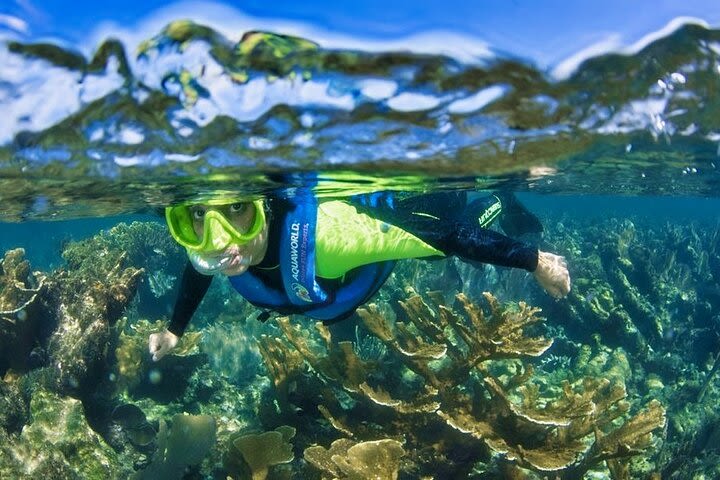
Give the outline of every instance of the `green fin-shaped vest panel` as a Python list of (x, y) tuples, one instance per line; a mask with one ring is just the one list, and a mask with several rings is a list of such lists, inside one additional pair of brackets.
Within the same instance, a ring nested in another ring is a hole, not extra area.
[(444, 256), (444, 254), (413, 235), (399, 228), (385, 223), (357, 211), (355, 207), (342, 201), (327, 201), (318, 206), (316, 233), (316, 274), (323, 278), (338, 278), (354, 268), (367, 264), (384, 261), (433, 256)]

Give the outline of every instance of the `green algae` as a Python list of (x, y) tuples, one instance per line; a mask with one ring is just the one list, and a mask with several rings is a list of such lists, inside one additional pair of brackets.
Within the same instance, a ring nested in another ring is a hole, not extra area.
[(160, 427), (157, 437), (157, 448), (151, 464), (146, 468), (136, 474), (132, 478), (138, 480), (172, 480), (181, 478), (185, 469), (202, 461), (216, 441), (216, 424), (214, 418), (207, 416), (175, 415), (172, 419), (169, 428), (164, 420), (160, 422)]
[(20, 435), (1, 446), (0, 478), (39, 478), (42, 474), (49, 478), (98, 479), (102, 478), (113, 479), (124, 479), (129, 473), (126, 466), (122, 465), (117, 454), (97, 433), (92, 430), (86, 421), (82, 404), (76, 399), (61, 397), (54, 393), (40, 390), (34, 393), (30, 405), (31, 423), (24, 427)]

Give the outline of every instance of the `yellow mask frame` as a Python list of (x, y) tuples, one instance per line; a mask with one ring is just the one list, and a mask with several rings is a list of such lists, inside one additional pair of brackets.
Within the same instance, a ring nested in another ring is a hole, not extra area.
[[(210, 210), (204, 214), (203, 236), (199, 238), (194, 229), (191, 209), (192, 205), (179, 205), (165, 208), (166, 221), (171, 235), (176, 242), (190, 251), (201, 253), (209, 253), (223, 250), (231, 244), (243, 245), (257, 237), (265, 226), (266, 220), (263, 202), (259, 200), (249, 202), (255, 209), (253, 222), (247, 232), (241, 233), (229, 222), (222, 213), (215, 210)], [(227, 205), (234, 202), (224, 202), (216, 205)]]

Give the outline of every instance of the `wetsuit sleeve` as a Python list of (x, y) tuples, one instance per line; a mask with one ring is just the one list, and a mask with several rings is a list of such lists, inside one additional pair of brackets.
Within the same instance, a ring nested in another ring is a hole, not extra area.
[(198, 273), (189, 261), (187, 263), (181, 279), (180, 290), (174, 308), (173, 315), (168, 330), (177, 336), (181, 337), (208, 289), (212, 281), (212, 276), (205, 275)]
[(536, 270), (538, 262), (538, 248), (510, 238), (498, 232), (468, 223), (456, 223), (453, 227), (441, 230), (437, 233), (431, 232), (423, 237), (422, 233), (416, 235), (441, 250), (447, 255), (455, 255), (464, 259), (508, 267), (524, 269), (531, 272)]

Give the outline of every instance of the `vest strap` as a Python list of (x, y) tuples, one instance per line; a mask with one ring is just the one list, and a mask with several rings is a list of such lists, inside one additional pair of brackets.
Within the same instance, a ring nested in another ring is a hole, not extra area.
[(290, 203), (294, 206), (284, 219), (280, 250), (280, 267), (285, 290), (291, 303), (295, 305), (322, 304), (328, 302), (329, 296), (316, 281), (316, 259), (315, 238), (317, 218), (317, 200), (310, 188), (305, 187), (295, 189)]

